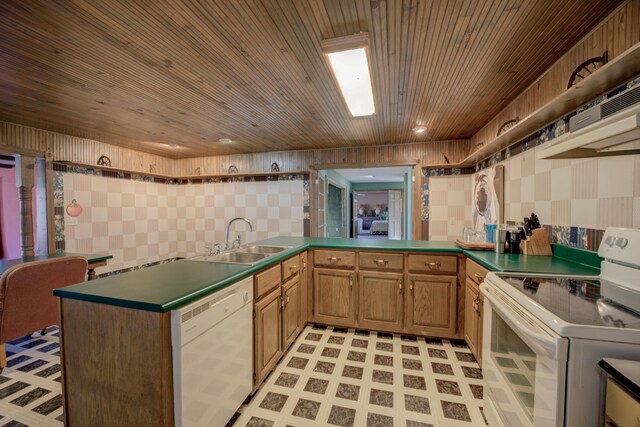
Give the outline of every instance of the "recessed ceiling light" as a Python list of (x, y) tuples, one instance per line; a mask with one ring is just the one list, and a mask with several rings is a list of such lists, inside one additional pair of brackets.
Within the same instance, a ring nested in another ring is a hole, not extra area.
[(414, 133), (419, 134), (424, 133), (426, 131), (426, 127), (424, 126), (417, 126), (412, 129)]
[(227, 138), (220, 138), (219, 141), (220, 143), (225, 144), (229, 144), (233, 142), (231, 139)]
[(364, 175), (363, 178), (374, 178), (374, 176), (372, 175)]
[(356, 118), (375, 114), (375, 108), (369, 63), (368, 42), (368, 33), (360, 33), (354, 35), (326, 40), (322, 41), (322, 47), (338, 85), (344, 100), (352, 116)]

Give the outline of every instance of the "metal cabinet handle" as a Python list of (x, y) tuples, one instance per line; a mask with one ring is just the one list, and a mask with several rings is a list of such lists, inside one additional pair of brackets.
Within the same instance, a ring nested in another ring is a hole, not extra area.
[(330, 256), (326, 259), (328, 259), (330, 263), (335, 263), (341, 260), (341, 258), (340, 257)]
[(296, 265), (292, 265), (294, 266), (289, 266), (289, 269), (292, 270), (296, 269), (299, 267)]
[(353, 278), (350, 278), (350, 288), (353, 288)]
[(379, 266), (383, 265), (387, 265), (388, 263), (388, 261), (383, 259), (377, 259), (379, 260), (374, 260), (374, 264), (375, 263)]
[(475, 273), (473, 274), (477, 281), (480, 282), (482, 281), (482, 277), (479, 274)]
[(401, 295), (402, 293), (402, 284), (403, 286), (402, 281), (401, 279), (399, 282), (399, 291)]
[(413, 289), (414, 291), (413, 284), (411, 281), (410, 284), (409, 288), (411, 293), (413, 294)]
[(429, 268), (433, 269), (435, 266), (435, 268), (439, 268), (441, 265), (441, 263), (437, 262), (425, 262), (425, 263)]

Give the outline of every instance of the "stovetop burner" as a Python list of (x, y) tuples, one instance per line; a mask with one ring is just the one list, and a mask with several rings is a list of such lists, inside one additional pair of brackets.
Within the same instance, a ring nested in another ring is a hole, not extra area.
[(629, 310), (601, 295), (601, 279), (580, 279), (568, 277), (532, 277), (503, 274), (499, 274), (500, 278), (540, 306), (566, 322), (579, 325), (598, 326), (621, 328), (640, 329), (640, 314)]

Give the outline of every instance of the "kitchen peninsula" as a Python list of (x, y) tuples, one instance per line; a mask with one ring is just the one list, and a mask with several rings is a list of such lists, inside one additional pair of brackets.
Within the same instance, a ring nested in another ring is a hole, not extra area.
[[(589, 275), (599, 274), (599, 259), (590, 252), (554, 245), (554, 257), (538, 257), (462, 250), (450, 242), (299, 238), (281, 237), (259, 242), (260, 245), (289, 247), (251, 266), (181, 260), (56, 290), (54, 294), (61, 298), (61, 317), (65, 414), (68, 425), (90, 425), (108, 419), (173, 426), (173, 395), (171, 329), (171, 310), (183, 307), (249, 277), (267, 277), (261, 273), (276, 271), (279, 285), (281, 271), (300, 271), (300, 283), (296, 318), (293, 330), (299, 333), (308, 321), (346, 327), (371, 328), (393, 332), (463, 338), (465, 303), (466, 261), (472, 260), (486, 270)], [(394, 298), (382, 305), (391, 306), (392, 312), (376, 312), (376, 302), (364, 302), (362, 290), (368, 283), (376, 283), (383, 288), (383, 293), (367, 292), (367, 297)], [(260, 385), (262, 364), (254, 359), (254, 386)], [(300, 253), (308, 255), (308, 263), (298, 263)], [(287, 349), (278, 348), (273, 365)], [(256, 299), (262, 294), (256, 278)], [(429, 313), (424, 312), (430, 300), (433, 305)], [(412, 307), (413, 298), (425, 298)]]

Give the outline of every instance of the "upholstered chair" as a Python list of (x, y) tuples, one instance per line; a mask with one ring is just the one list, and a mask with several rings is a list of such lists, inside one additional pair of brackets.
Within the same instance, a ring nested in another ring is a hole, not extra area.
[(87, 262), (84, 258), (76, 256), (64, 257), (23, 263), (7, 269), (0, 279), (0, 372), (6, 365), (5, 343), (34, 332), (44, 330), (48, 327), (59, 323), (59, 311), (58, 300), (53, 294), (53, 289), (80, 283), (86, 281), (87, 267)]

